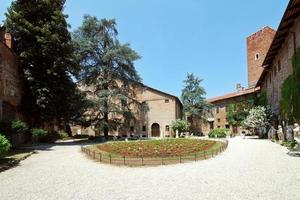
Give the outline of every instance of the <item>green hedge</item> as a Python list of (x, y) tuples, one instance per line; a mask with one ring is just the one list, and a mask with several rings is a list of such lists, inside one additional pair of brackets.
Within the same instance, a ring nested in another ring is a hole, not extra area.
[(28, 132), (29, 128), (26, 122), (25, 122), (18, 120), (17, 121), (13, 121), (11, 125), (11, 128), (17, 133), (24, 133)]
[(209, 134), (207, 135), (211, 138), (225, 138), (227, 135), (228, 133), (229, 135), (230, 131), (229, 129), (222, 128), (219, 128), (211, 130)]
[(4, 136), (0, 134), (0, 158), (4, 157), (5, 155), (9, 150), (11, 146), (11, 145), (7, 138)]

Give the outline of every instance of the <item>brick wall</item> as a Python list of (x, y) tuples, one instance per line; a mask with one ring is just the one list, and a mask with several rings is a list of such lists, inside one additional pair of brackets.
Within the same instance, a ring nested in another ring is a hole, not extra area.
[(20, 104), (21, 100), (21, 86), (19, 74), (18, 63), (16, 55), (12, 51), (4, 42), (6, 41), (0, 41), (0, 106), (0, 120), (7, 120), (12, 118), (17, 117), (17, 108)]
[(262, 65), (270, 46), (276, 33), (277, 32), (269, 27), (264, 27), (264, 28), (248, 37), (247, 38), (247, 54), (248, 76), (248, 87), (252, 87), (256, 85), (257, 82), (260, 77), (263, 70)]
[(268, 103), (272, 106), (273, 111), (277, 114), (279, 114), (280, 107), (281, 91), (282, 85), (285, 80), (288, 76), (292, 74), (293, 70), (292, 63), (292, 58), (295, 52), (293, 33), (295, 33), (296, 39), (296, 48), (300, 47), (300, 18), (298, 17), (293, 27), (289, 32), (289, 33), (285, 39), (285, 41), (281, 47), (278, 53), (273, 60), (271, 70), (267, 74), (263, 80), (262, 89), (267, 92)]

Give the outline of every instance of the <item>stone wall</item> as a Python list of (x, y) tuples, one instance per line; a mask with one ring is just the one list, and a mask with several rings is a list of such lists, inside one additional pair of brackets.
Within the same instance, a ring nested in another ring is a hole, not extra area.
[(300, 47), (300, 16), (295, 21), (294, 27), (290, 30), (288, 35), (286, 36), (285, 41), (281, 47), (278, 53), (272, 62), (272, 66), (270, 70), (264, 78), (262, 85), (262, 90), (267, 92), (268, 103), (272, 106), (272, 110), (278, 115), (280, 110), (281, 91), (282, 85), (285, 80), (288, 76), (292, 74), (293, 70), (292, 63), (292, 58), (295, 53), (294, 38), (294, 32), (296, 37), (296, 48)]

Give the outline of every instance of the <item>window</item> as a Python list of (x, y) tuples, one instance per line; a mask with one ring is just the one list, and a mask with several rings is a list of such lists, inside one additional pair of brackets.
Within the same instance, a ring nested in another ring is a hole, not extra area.
[(255, 58), (255, 60), (258, 60), (259, 58), (259, 53), (256, 53)]
[(132, 125), (130, 128), (131, 133), (132, 132), (134, 131), (134, 127)]
[(216, 113), (219, 113), (219, 107), (216, 107)]
[(166, 124), (165, 129), (168, 133), (170, 130), (170, 129), (169, 125), (167, 125)]
[(282, 71), (281, 70), (281, 62), (282, 61), (278, 60), (278, 72)]
[(216, 119), (218, 120), (218, 122), (222, 121), (219, 119), (221, 118)]
[(169, 103), (169, 99), (165, 99), (165, 103)]
[(221, 128), (221, 126), (216, 126), (219, 128)]
[(143, 132), (147, 131), (146, 130), (146, 126), (143, 126), (142, 129)]
[(226, 130), (227, 129), (230, 129), (230, 125), (225, 125)]

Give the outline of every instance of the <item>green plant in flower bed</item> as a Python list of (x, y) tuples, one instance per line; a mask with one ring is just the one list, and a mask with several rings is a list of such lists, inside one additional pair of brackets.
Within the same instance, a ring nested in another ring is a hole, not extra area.
[(11, 146), (11, 145), (7, 138), (4, 136), (0, 134), (0, 158), (2, 158), (9, 150)]
[(228, 133), (229, 135), (230, 131), (229, 129), (221, 128), (216, 128), (218, 129), (214, 129), (211, 131), (210, 132), (208, 135), (210, 138), (225, 138), (227, 135)]
[(117, 156), (123, 156), (135, 158), (136, 157), (145, 157), (143, 158), (152, 157), (163, 157), (184, 156), (191, 155), (205, 151), (210, 149), (218, 142), (214, 141), (207, 140), (185, 139), (167, 139), (165, 140), (154, 140), (144, 141), (122, 142), (116, 142), (101, 144), (96, 146), (100, 152), (108, 153)]
[(294, 148), (297, 144), (297, 142), (295, 141), (284, 141), (282, 144), (282, 146), (284, 146), (290, 149)]

